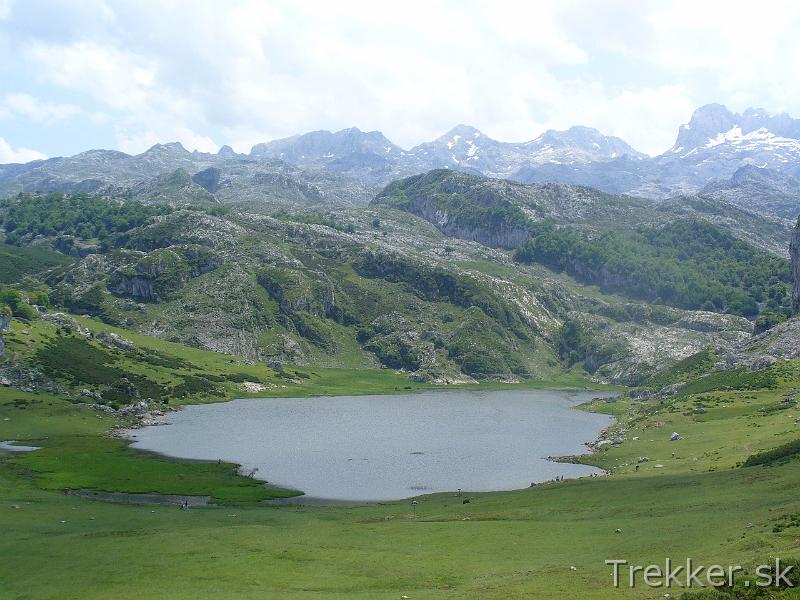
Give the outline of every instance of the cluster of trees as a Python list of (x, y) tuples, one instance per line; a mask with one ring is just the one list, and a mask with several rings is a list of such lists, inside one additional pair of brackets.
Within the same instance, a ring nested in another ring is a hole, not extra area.
[(115, 202), (105, 198), (83, 194), (48, 193), (43, 195), (20, 195), (13, 199), (5, 202), (0, 211), (0, 219), (6, 232), (6, 243), (16, 244), (39, 235), (48, 237), (62, 235), (72, 236), (85, 240), (97, 240), (102, 243), (110, 240), (114, 235), (123, 233), (141, 225), (153, 216), (169, 213), (170, 207), (146, 205), (136, 201)]
[(789, 261), (759, 250), (715, 226), (702, 221), (680, 220), (662, 227), (649, 227), (627, 232), (606, 232), (592, 236), (583, 231), (568, 227), (557, 228), (553, 223), (542, 223), (534, 225), (531, 238), (516, 251), (516, 259), (522, 262), (538, 262), (560, 272), (565, 272), (584, 282), (597, 285), (605, 291), (621, 293), (651, 302), (687, 309), (699, 309), (754, 317), (763, 309), (778, 316), (791, 314), (791, 287), (792, 275)]
[(50, 307), (50, 300), (46, 292), (42, 291), (27, 292), (27, 297), (17, 290), (8, 286), (7, 288), (0, 288), (0, 315), (7, 314), (11, 314), (15, 317), (29, 321), (37, 318), (38, 313), (32, 305), (46, 307)]

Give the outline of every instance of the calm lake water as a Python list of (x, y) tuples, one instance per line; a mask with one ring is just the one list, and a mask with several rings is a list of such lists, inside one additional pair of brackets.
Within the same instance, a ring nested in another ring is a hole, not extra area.
[(543, 457), (586, 452), (585, 443), (593, 440), (612, 421), (609, 416), (576, 410), (575, 405), (609, 393), (536, 390), (495, 391), (441, 391), (399, 395), (321, 397), (285, 399), (242, 399), (224, 403), (190, 406), (169, 415), (169, 426), (154, 426), (132, 431), (133, 447), (182, 458), (231, 461), (257, 471), (257, 477), (280, 486), (304, 491), (308, 497), (335, 500), (372, 501), (398, 499), (434, 492), (462, 490), (479, 491), (518, 489), (559, 476), (578, 477), (598, 471), (592, 467), (550, 462)]

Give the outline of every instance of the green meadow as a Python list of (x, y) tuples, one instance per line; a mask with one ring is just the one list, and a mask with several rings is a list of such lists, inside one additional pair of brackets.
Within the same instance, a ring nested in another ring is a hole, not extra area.
[[(514, 492), (439, 494), (391, 503), (329, 507), (277, 505), (269, 501), (292, 493), (235, 474), (236, 465), (174, 460), (131, 450), (111, 433), (132, 421), (94, 410), (60, 394), (0, 389), (0, 438), (43, 447), (36, 453), (0, 453), (0, 598), (212, 598), (526, 598), (581, 599), (681, 597), (682, 589), (662, 589), (613, 587), (607, 559), (623, 559), (642, 565), (692, 559), (697, 564), (739, 564), (749, 571), (776, 556), (788, 559), (800, 555), (800, 473), (796, 441), (800, 436), (796, 390), (800, 385), (800, 360), (773, 366), (762, 389), (739, 389), (716, 381), (689, 386), (690, 393), (652, 401), (595, 401), (585, 409), (613, 413), (618, 421), (607, 437), (625, 439), (579, 459), (607, 469), (608, 476), (544, 484)], [(258, 396), (290, 396), (413, 391), (424, 387), (391, 370), (280, 369), (247, 364), (235, 357), (196, 350), (113, 329), (136, 344), (138, 357), (89, 341), (72, 347), (103, 368), (141, 375), (137, 385), (155, 382), (164, 392), (164, 405), (214, 401), (242, 395), (242, 381), (259, 382), (265, 389)], [(81, 367), (59, 362), (41, 348), (79, 338), (41, 320), (25, 326), (15, 322), (7, 347), (61, 377), (65, 385), (77, 383)], [(64, 488), (211, 496), (214, 506), (181, 511), (173, 506), (114, 504), (63, 494)], [(537, 385), (576, 386), (583, 382), (577, 376)], [(792, 590), (764, 595), (708, 597), (798, 597)], [(112, 329), (86, 318), (78, 321), (95, 332)], [(757, 466), (741, 466), (751, 456), (762, 456)]]

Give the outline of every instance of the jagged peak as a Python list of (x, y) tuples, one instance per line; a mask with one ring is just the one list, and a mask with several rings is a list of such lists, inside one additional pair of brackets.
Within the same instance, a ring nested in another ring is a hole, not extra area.
[(479, 137), (487, 137), (479, 130), (472, 126), (464, 124), (458, 124), (439, 138), (440, 140), (447, 139), (451, 139), (457, 136), (467, 139), (475, 139)]
[(724, 104), (712, 103), (697, 108), (693, 113), (689, 122), (680, 126), (675, 144), (670, 152), (677, 153), (685, 153), (701, 146), (713, 146), (727, 142), (738, 143), (741, 137), (750, 135), (765, 139), (773, 137), (800, 139), (800, 120), (795, 119), (786, 113), (773, 113), (765, 109), (751, 107), (740, 113), (731, 112)]
[(144, 154), (148, 154), (152, 153), (168, 151), (171, 152), (178, 152), (182, 153), (191, 154), (178, 140), (173, 142), (163, 143), (159, 143), (155, 144), (147, 150)]

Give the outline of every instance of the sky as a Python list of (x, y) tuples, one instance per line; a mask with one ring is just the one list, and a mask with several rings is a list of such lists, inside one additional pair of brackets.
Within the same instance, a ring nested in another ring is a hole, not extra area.
[(541, 0), (528, 2), (404, 0), (400, 2), (241, 0), (0, 0), (0, 164), (70, 155), (92, 148), (110, 148), (138, 154), (158, 142), (180, 141), (188, 150), (215, 151), (224, 144), (246, 153), (253, 144), (318, 129), (336, 130), (354, 126), (366, 131), (378, 130), (405, 149), (440, 136), (460, 122), (502, 141), (527, 141), (547, 130), (586, 125), (620, 137), (639, 150), (655, 156), (673, 145), (678, 128), (701, 105), (717, 101), (738, 112), (753, 106), (800, 116), (800, 3), (792, 1), (634, 0)]

